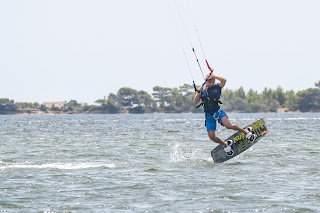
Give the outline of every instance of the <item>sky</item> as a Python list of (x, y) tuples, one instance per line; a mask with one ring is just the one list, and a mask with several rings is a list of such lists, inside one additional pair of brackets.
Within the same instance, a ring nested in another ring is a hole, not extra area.
[(214, 69), (215, 74), (225, 77), (227, 81), (225, 88), (236, 89), (242, 86), (246, 91), (253, 89), (260, 92), (265, 88), (276, 89), (279, 85), (285, 90), (299, 91), (313, 87), (320, 79), (320, 39), (319, 14), (320, 1), (315, 0), (161, 0), (0, 0), (0, 98), (9, 98), (16, 102), (75, 101), (92, 104), (97, 100), (103, 98), (123, 87), (146, 91), (151, 94), (154, 86), (169, 87), (179, 87), (186, 83), (191, 85), (193, 79), (198, 86), (203, 82), (203, 77), (192, 51), (193, 46), (205, 75), (209, 72), (205, 64), (205, 57)]

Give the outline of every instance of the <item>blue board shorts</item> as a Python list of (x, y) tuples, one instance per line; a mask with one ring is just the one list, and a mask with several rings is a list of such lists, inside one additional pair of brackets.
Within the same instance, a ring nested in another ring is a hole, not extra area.
[(224, 126), (222, 122), (222, 117), (226, 116), (227, 117), (228, 117), (226, 113), (221, 109), (218, 109), (220, 110), (213, 114), (207, 113), (205, 113), (206, 120), (205, 118), (205, 124), (207, 131), (215, 131), (216, 129), (216, 121), (217, 121), (223, 126)]

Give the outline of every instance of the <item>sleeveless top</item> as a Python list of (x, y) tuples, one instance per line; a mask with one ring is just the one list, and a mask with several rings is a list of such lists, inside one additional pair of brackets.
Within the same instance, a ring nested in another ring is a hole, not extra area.
[(222, 103), (219, 101), (221, 94), (221, 88), (218, 83), (215, 83), (213, 87), (208, 88), (208, 90), (206, 90), (206, 85), (204, 85), (203, 89), (201, 92), (201, 98), (203, 102), (203, 104), (204, 112), (208, 113), (213, 114), (219, 110), (220, 108), (219, 103)]

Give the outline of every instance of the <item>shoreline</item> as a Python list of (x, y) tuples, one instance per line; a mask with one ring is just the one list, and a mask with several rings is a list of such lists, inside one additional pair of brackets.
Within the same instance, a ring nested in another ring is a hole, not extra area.
[[(56, 111), (48, 110), (50, 111), (32, 110), (19, 110), (15, 111), (11, 111), (7, 113), (4, 113), (0, 114), (1, 115), (58, 115), (77, 114), (149, 114), (151, 113), (127, 113), (129, 112), (123, 113), (102, 113), (98, 111), (89, 111), (83, 112), (69, 111), (63, 112), (65, 111)], [(294, 113), (318, 113), (316, 112), (311, 112), (313, 111), (308, 112), (294, 111), (290, 111), (289, 109), (285, 108), (280, 108), (275, 112), (243, 112), (229, 111), (229, 113), (275, 113), (279, 114)], [(150, 114), (180, 114), (182, 113), (177, 113), (173, 112), (169, 113), (163, 112), (156, 112)], [(195, 113), (193, 112), (183, 112), (186, 113)], [(198, 113), (203, 113), (201, 112), (195, 112)]]

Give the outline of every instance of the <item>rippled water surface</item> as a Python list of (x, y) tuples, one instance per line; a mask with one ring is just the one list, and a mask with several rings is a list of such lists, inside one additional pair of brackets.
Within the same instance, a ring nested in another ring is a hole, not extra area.
[[(217, 145), (208, 139), (204, 125), (203, 114), (166, 114), (132, 115), (40, 115), (0, 116), (0, 212), (215, 212), (320, 212), (320, 135), (320, 113), (280, 114), (228, 114), (232, 122), (245, 126), (260, 118), (264, 118), (269, 129), (268, 135), (244, 153), (226, 163), (214, 164), (209, 153)], [(234, 132), (219, 126), (217, 134), (224, 139)]]

